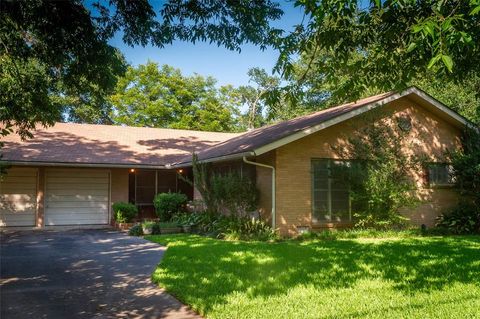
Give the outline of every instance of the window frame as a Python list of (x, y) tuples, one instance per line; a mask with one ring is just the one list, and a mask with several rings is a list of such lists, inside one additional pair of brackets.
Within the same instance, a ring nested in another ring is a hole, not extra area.
[[(427, 184), (429, 188), (454, 188), (455, 186), (455, 178), (449, 174), (453, 171), (453, 167), (451, 163), (445, 162), (430, 162), (426, 164), (426, 166)], [(431, 169), (434, 166), (443, 166), (447, 168), (449, 172), (448, 173), (450, 182), (446, 183), (442, 183), (432, 182), (432, 178)]]
[[(311, 158), (311, 171), (310, 175), (311, 185), (311, 219), (313, 224), (350, 224), (353, 222), (352, 209), (351, 184), (348, 184), (348, 220), (335, 221), (332, 217), (332, 189), (331, 187), (333, 179), (330, 176), (330, 168), (332, 162), (338, 162), (349, 163), (350, 166), (357, 160), (353, 159), (346, 159), (324, 158)], [(331, 220), (322, 220), (317, 217), (315, 213), (316, 208), (315, 205), (315, 173), (314, 164), (319, 161), (327, 161), (327, 167), (329, 171), (327, 197), (328, 213), (330, 216)]]

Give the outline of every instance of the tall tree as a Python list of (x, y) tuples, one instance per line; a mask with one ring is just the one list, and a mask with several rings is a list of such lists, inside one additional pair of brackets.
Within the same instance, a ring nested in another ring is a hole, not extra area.
[(223, 87), (219, 89), (215, 88), (216, 80), (210, 77), (204, 77), (199, 75), (187, 76), (182, 75), (181, 71), (165, 64), (160, 69), (157, 63), (149, 62), (147, 64), (136, 67), (129, 67), (124, 77), (119, 79), (114, 94), (109, 98), (113, 109), (111, 118), (114, 123), (136, 126), (188, 129), (211, 131), (238, 131), (237, 118), (238, 111), (236, 101), (229, 98), (233, 87)]
[[(121, 31), (125, 43), (132, 46), (151, 44), (161, 48), (177, 39), (187, 41), (209, 41), (233, 50), (239, 50), (242, 44), (247, 42), (264, 47), (272, 42), (281, 32), (269, 26), (269, 21), (278, 19), (282, 13), (277, 4), (269, 0), (251, 1), (247, 0), (233, 1), (213, 0), (207, 1), (185, 0), (171, 0), (164, 2), (156, 13), (150, 0), (100, 0), (96, 1), (76, 0), (55, 1), (41, 0), (11, 1), (0, 1), (0, 118), (2, 136), (14, 130), (26, 138), (36, 123), (48, 125), (60, 119), (64, 109), (74, 117), (91, 117), (89, 109), (104, 105), (102, 99), (115, 87), (116, 77), (125, 73), (125, 65), (117, 50), (108, 44), (108, 40)], [(79, 105), (86, 106), (84, 112), (70, 112)], [(105, 121), (100, 118), (93, 118), (93, 121)]]
[(276, 69), (284, 74), (287, 79), (294, 76), (294, 57), (301, 55), (309, 58), (302, 80), (308, 78), (308, 73), (313, 70), (320, 70), (327, 81), (331, 83), (341, 74), (345, 78), (335, 86), (340, 96), (352, 99), (358, 98), (367, 86), (382, 91), (405, 88), (414, 78), (426, 76), (429, 72), (444, 79), (460, 80), (467, 74), (480, 74), (480, 0), (372, 0), (368, 1), (356, 0), (297, 0), (296, 5), (302, 7), (305, 13), (304, 22), (296, 27), (294, 31), (280, 41), (280, 56)]
[(257, 68), (250, 68), (247, 74), (250, 77), (249, 82), (253, 84), (238, 87), (237, 91), (243, 104), (247, 106), (247, 111), (244, 117), (244, 121), (248, 130), (264, 125), (266, 120), (264, 117), (264, 111), (270, 113), (266, 108), (266, 97), (269, 92), (277, 88), (280, 84), (280, 78), (276, 76), (271, 76), (263, 69), (255, 67)]

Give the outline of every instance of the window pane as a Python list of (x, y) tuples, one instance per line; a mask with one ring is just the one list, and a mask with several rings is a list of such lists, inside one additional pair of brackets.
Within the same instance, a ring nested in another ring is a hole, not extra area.
[(343, 161), (324, 159), (312, 161), (312, 185), (313, 189), (312, 193), (313, 197), (313, 217), (315, 221), (332, 222), (341, 222), (350, 221), (350, 181), (349, 183), (352, 161)]
[(452, 174), (453, 170), (451, 165), (446, 164), (442, 163), (433, 163), (435, 164), (430, 164), (428, 168), (429, 176), (429, 183), (432, 185), (449, 185), (454, 184), (454, 179), (453, 181)]
[(177, 174), (175, 170), (159, 170), (158, 173), (158, 178), (157, 193), (176, 192), (177, 190)]
[(136, 204), (144, 204), (153, 205), (153, 200), (155, 193), (155, 170), (138, 170), (136, 174)]

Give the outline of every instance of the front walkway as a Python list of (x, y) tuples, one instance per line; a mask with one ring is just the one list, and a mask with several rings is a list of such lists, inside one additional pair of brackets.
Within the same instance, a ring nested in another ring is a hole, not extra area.
[(118, 232), (107, 230), (74, 230), (70, 231), (35, 231), (9, 232), (1, 234), (0, 261), (0, 315), (2, 319), (19, 318), (199, 318), (177, 300), (154, 285), (150, 279), (151, 274), (162, 257), (166, 248), (139, 238), (130, 237)]

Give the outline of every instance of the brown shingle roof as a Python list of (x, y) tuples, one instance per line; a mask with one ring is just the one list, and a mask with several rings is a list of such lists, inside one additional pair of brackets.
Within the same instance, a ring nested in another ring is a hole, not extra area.
[[(382, 94), (376, 95), (353, 102), (330, 108), (310, 114), (256, 129), (237, 136), (213, 146), (205, 149), (197, 153), (199, 160), (205, 160), (251, 152), (258, 148), (269, 144), (300, 131), (321, 123), (369, 104), (377, 102), (395, 94), (395, 92), (388, 92)], [(191, 161), (191, 157), (186, 157), (176, 164), (188, 163)]]
[(163, 166), (178, 161), (194, 151), (198, 152), (213, 145), (239, 135), (232, 133), (223, 133), (182, 130), (100, 125), (64, 123), (57, 123), (52, 127), (46, 128), (40, 127), (33, 131), (34, 138), (22, 141), (17, 134), (11, 134), (3, 138), (5, 145), (2, 149), (3, 156), (2, 160), (21, 162), (70, 163), (128, 165)]

